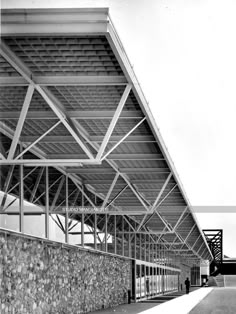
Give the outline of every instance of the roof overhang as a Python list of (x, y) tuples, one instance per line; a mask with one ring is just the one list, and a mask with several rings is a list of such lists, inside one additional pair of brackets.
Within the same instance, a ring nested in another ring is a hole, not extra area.
[[(175, 246), (176, 237), (182, 244), (182, 250), (189, 249), (195, 257), (212, 260), (212, 256), (175, 168), (124, 48), (110, 18), (108, 8), (95, 9), (32, 9), (2, 10), (2, 34), (1, 50), (3, 70), (8, 69), (7, 75), (2, 71), (0, 77), (0, 87), (5, 94), (14, 92), (16, 97), (21, 97), (28, 88), (24, 103), (38, 93), (34, 103), (38, 110), (26, 109), (25, 116), (19, 105), (0, 109), (0, 129), (5, 138), (5, 149), (11, 151), (11, 156), (2, 154), (1, 165), (23, 164), (27, 166), (54, 166), (79, 184), (87, 183), (87, 188), (103, 200), (114, 199), (119, 191), (126, 189), (127, 196), (121, 202), (121, 196), (113, 201), (122, 209), (121, 213), (129, 216), (140, 223), (137, 231), (144, 232), (144, 222), (150, 234), (160, 234)], [(14, 157), (14, 146), (21, 142), (25, 151), (23, 159)], [(83, 55), (83, 62), (77, 71), (72, 68), (73, 50), (77, 57)], [(14, 127), (19, 125), (21, 120), (21, 132), (25, 121), (24, 135), (17, 138)], [(66, 132), (60, 131), (60, 137), (55, 132), (50, 139), (51, 132), (62, 124)], [(78, 149), (72, 154), (68, 153), (69, 143), (78, 144)], [(50, 51), (53, 51), (53, 55), (59, 62), (50, 61)], [(102, 134), (92, 134), (93, 125)], [(87, 104), (87, 108), (79, 106), (79, 100)], [(51, 109), (45, 111), (42, 99)], [(41, 131), (32, 132), (30, 124)], [(69, 109), (71, 100), (75, 108)], [(93, 104), (99, 101), (98, 110)], [(116, 135), (111, 134), (114, 130), (118, 131)], [(111, 109), (105, 108), (108, 103)], [(88, 43), (82, 39), (87, 37)], [(105, 59), (104, 53), (110, 58)], [(58, 47), (58, 53), (53, 47)], [(128, 102), (128, 107), (124, 109)], [(173, 234), (173, 238), (168, 234)], [(110, 105), (111, 100), (114, 104)]]

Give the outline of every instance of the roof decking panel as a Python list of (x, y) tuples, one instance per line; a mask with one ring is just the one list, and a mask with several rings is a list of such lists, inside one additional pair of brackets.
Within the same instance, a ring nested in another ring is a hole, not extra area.
[(8, 45), (15, 54), (27, 65), (34, 75), (70, 75), (74, 74), (79, 75), (121, 75), (122, 71), (115, 57), (105, 36), (87, 37), (88, 36), (68, 37), (25, 37), (6, 37), (5, 40)]

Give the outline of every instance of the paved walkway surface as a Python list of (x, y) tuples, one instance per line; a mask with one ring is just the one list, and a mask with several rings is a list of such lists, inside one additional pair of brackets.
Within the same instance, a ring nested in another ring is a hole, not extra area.
[(212, 292), (197, 305), (190, 313), (191, 314), (235, 314), (236, 312), (236, 289), (234, 288), (215, 288)]
[(236, 275), (225, 275), (224, 277), (225, 283), (225, 287), (236, 287)]
[[(183, 295), (167, 302), (161, 304), (151, 303), (139, 303), (122, 305), (117, 307), (99, 311), (93, 312), (90, 314), (122, 314), (126, 313), (131, 314), (136, 314), (140, 313), (145, 314), (187, 314), (206, 296), (214, 289), (212, 288), (208, 288), (204, 287), (191, 292), (187, 295)], [(200, 312), (202, 314), (205, 312)]]

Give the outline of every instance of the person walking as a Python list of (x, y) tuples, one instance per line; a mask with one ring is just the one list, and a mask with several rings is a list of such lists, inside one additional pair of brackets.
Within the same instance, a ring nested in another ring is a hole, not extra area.
[(186, 294), (190, 293), (189, 292), (190, 286), (190, 282), (188, 276), (185, 281), (186, 290)]

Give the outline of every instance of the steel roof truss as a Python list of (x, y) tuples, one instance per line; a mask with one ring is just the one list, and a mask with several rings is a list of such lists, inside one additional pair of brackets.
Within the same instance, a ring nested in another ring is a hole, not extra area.
[[(167, 194), (156, 206), (153, 210), (154, 210), (153, 214), (149, 216), (149, 217), (144, 223), (143, 221), (143, 226), (145, 226), (152, 217), (153, 217), (156, 213), (158, 217), (162, 220), (163, 220), (163, 217), (159, 214), (157, 210), (158, 208), (161, 204), (171, 193), (175, 188), (178, 185), (176, 184)], [(169, 223), (167, 227), (168, 229), (169, 231)], [(166, 222), (165, 223), (166, 225)]]
[(105, 208), (106, 209), (121, 195), (126, 189), (128, 186), (127, 184), (126, 186), (121, 189), (115, 196), (107, 205)]
[(36, 85), (36, 88), (37, 90), (61, 121), (72, 136), (86, 154), (87, 155), (89, 159), (93, 160), (94, 158), (91, 152), (90, 151), (80, 138), (77, 130), (74, 126), (72, 122), (65, 111), (62, 113), (60, 109), (56, 106), (55, 102), (52, 101), (51, 96), (47, 95), (50, 94), (47, 92), (46, 94), (45, 90), (40, 87), (41, 86)]
[(92, 200), (90, 198), (85, 192), (83, 188), (79, 186), (79, 184), (73, 179), (75, 178), (71, 178), (71, 179), (75, 185), (80, 191), (82, 194), (88, 201), (92, 206), (94, 208), (96, 208), (96, 206)]
[[(155, 210), (153, 209), (155, 208), (163, 193), (170, 180), (172, 176), (172, 173), (170, 173), (164, 183), (160, 191), (157, 196), (157, 197), (152, 206), (151, 210)], [(147, 214), (143, 217), (143, 218), (141, 222), (138, 227), (137, 231), (139, 231), (143, 225), (145, 220), (146, 220)]]
[(34, 146), (36, 144), (49, 133), (61, 123), (60, 119), (57, 123), (56, 123), (43, 134), (27, 147), (17, 156), (16, 157), (15, 159), (18, 159)]
[[(37, 168), (38, 167), (34, 167), (30, 172), (23, 177), (23, 181), (24, 180), (34, 172)], [(10, 194), (16, 187), (20, 185), (20, 182), (16, 183), (12, 188), (11, 186), (10, 190), (7, 191), (8, 194)]]
[(181, 222), (185, 214), (188, 209), (188, 206), (186, 206), (184, 210), (181, 214), (179, 218), (174, 227), (175, 232), (176, 231), (180, 223), (183, 223)]
[(112, 192), (115, 185), (119, 177), (119, 173), (116, 173), (111, 185), (105, 198), (102, 205), (102, 208), (105, 208), (106, 205)]
[(31, 202), (32, 204), (33, 201), (37, 190), (43, 174), (44, 170), (44, 168), (41, 168), (38, 175), (33, 189), (29, 202)]
[[(49, 191), (57, 182), (63, 178), (63, 174), (55, 180), (48, 188)], [(33, 202), (34, 205), (46, 192), (47, 191), (45, 191), (39, 195)]]
[(67, 201), (71, 195), (72, 196), (77, 190), (77, 188), (71, 192), (68, 196), (69, 197), (67, 197), (64, 199), (63, 200), (59, 205), (54, 208), (54, 212), (55, 211), (61, 206), (62, 206), (63, 203), (67, 202)]
[(104, 155), (101, 159), (102, 161), (108, 157), (112, 152), (114, 150), (123, 142), (124, 142), (127, 137), (136, 129), (146, 120), (146, 117), (145, 117), (135, 125), (130, 131), (115, 144), (108, 152), (104, 154)]
[(112, 133), (120, 116), (120, 115), (128, 97), (131, 90), (131, 85), (129, 84), (127, 84), (116, 110), (109, 126), (102, 143), (97, 154), (96, 159), (99, 160), (101, 159), (104, 152), (108, 143)]
[(188, 234), (184, 240), (184, 242), (183, 247), (186, 243), (187, 245), (187, 241), (194, 229), (195, 229), (196, 225), (194, 224)]
[[(0, 44), (0, 52), (2, 55), (13, 67), (15, 69), (27, 80), (30, 85), (29, 96), (31, 89), (35, 88), (43, 98), (56, 115), (61, 121), (75, 140), (87, 155), (89, 159), (94, 159), (93, 155), (80, 138), (76, 129), (71, 122), (69, 118), (66, 114), (61, 112), (61, 111), (52, 100), (48, 92), (46, 92), (46, 88), (44, 89), (40, 86), (36, 84), (32, 78), (34, 78), (30, 70), (26, 66), (11, 50), (2, 40)], [(14, 153), (14, 145), (9, 153), (9, 157), (13, 157), (11, 153)], [(16, 141), (12, 141), (15, 146)], [(21, 121), (25, 119), (20, 119)], [(20, 124), (19, 127), (20, 129)]]
[[(135, 189), (125, 174), (121, 173), (118, 168), (116, 164), (110, 160), (107, 160), (107, 162), (114, 170), (120, 174), (120, 175), (125, 181), (142, 204), (146, 210), (148, 210), (148, 206), (146, 205), (149, 203), (146, 199), (145, 202), (139, 192)], [(99, 151), (99, 147), (96, 143), (92, 143), (88, 136), (87, 136), (86, 132), (76, 120), (76, 124), (80, 130), (80, 131), (82, 135), (89, 144), (97, 151)]]
[(28, 110), (30, 104), (34, 91), (34, 87), (33, 85), (29, 85), (27, 91), (22, 108), (18, 122), (16, 128), (14, 135), (9, 152), (7, 158), (7, 160), (12, 160), (14, 157), (16, 148), (20, 137), (21, 133), (25, 120)]
[(0, 158), (2, 159), (6, 159), (7, 158), (7, 154), (3, 145), (1, 141), (0, 143)]
[(192, 247), (193, 248), (194, 248), (198, 241), (201, 236), (201, 234), (199, 234), (198, 238), (197, 238)]
[(56, 203), (59, 196), (65, 180), (65, 176), (62, 176), (61, 180), (60, 181), (59, 185), (53, 200), (52, 204), (50, 208), (50, 211), (53, 211)]
[(10, 166), (10, 167), (8, 171), (7, 177), (5, 181), (3, 190), (4, 194), (2, 199), (0, 209), (2, 210), (5, 204), (7, 198), (9, 186), (10, 186), (13, 174), (14, 169), (14, 165)]

